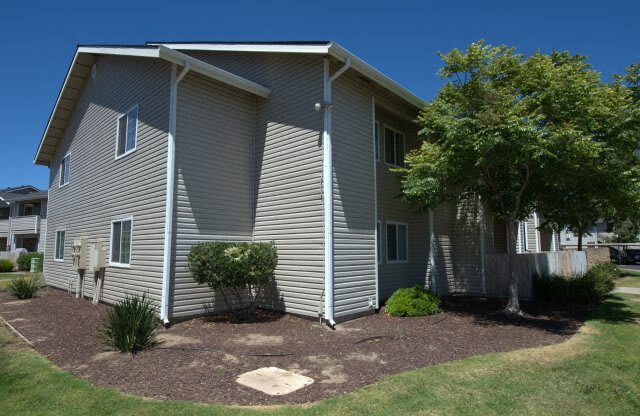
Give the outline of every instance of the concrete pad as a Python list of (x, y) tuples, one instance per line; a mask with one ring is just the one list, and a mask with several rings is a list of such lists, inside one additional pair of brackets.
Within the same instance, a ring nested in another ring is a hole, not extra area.
[(288, 394), (307, 386), (313, 383), (314, 379), (275, 367), (265, 367), (242, 374), (235, 380), (240, 384), (257, 390), (269, 395), (275, 396)]
[(640, 288), (628, 287), (618, 287), (611, 292), (614, 293), (618, 293), (633, 294), (640, 295)]

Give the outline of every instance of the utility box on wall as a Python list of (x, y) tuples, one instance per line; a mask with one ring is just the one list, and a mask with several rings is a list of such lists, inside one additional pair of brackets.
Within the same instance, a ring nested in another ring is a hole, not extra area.
[(106, 267), (106, 248), (101, 240), (97, 240), (96, 242), (91, 244), (90, 248), (89, 271), (92, 272), (98, 272), (102, 269)]
[(86, 257), (87, 255), (88, 237), (82, 237), (78, 239), (75, 239), (72, 245), (72, 255), (73, 265), (74, 269), (79, 270), (85, 270), (87, 266), (87, 261)]

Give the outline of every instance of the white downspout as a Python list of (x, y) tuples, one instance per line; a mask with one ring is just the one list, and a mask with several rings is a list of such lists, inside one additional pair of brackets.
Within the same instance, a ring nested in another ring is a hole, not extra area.
[(332, 76), (328, 75), (330, 74), (329, 57), (324, 57), (324, 72), (323, 76), (324, 92), (324, 102), (322, 106), (324, 110), (323, 153), (323, 199), (324, 221), (324, 246), (325, 311), (324, 315), (325, 319), (332, 328), (336, 325), (334, 318), (334, 291), (333, 280), (334, 276), (333, 239), (333, 170), (332, 147), (331, 137), (332, 131), (332, 123), (331, 84), (344, 72), (349, 68), (351, 61), (347, 58), (345, 65)]
[(519, 222), (518, 220), (517, 225), (518, 229), (517, 234), (517, 244), (516, 251), (519, 255), (522, 251), (522, 234), (521, 229), (522, 229), (520, 220)]
[(429, 209), (428, 213), (429, 229), (429, 256), (431, 287), (432, 292), (437, 294), (436, 279), (436, 267), (434, 255), (435, 255), (435, 250), (434, 225), (433, 220), (434, 222), (433, 210)]
[(536, 252), (541, 252), (540, 232), (538, 228), (540, 226), (539, 222), (539, 218), (537, 212), (534, 212), (534, 216), (535, 234), (536, 248)]
[(482, 290), (482, 294), (485, 295), (486, 293), (486, 272), (485, 257), (486, 251), (485, 244), (486, 228), (484, 206), (482, 200), (480, 199), (479, 213), (480, 217), (480, 221), (479, 225), (480, 229), (480, 258), (481, 268)]
[(380, 309), (379, 296), (379, 271), (378, 256), (382, 256), (380, 252), (381, 248), (378, 243), (379, 239), (381, 242), (381, 237), (378, 230), (377, 183), (377, 165), (376, 154), (380, 150), (376, 147), (379, 146), (376, 135), (376, 121), (375, 100), (375, 96), (372, 96), (372, 100), (371, 104), (372, 108), (372, 120), (373, 142), (373, 171), (374, 193), (374, 215), (375, 237), (375, 278), (376, 276), (375, 285), (375, 308), (376, 310)]
[(177, 65), (172, 63), (170, 89), (169, 118), (167, 160), (166, 182), (167, 180), (165, 215), (165, 232), (163, 258), (163, 273), (160, 317), (166, 327), (169, 323), (168, 314), (170, 283), (171, 257), (172, 250), (173, 230), (174, 197), (175, 189), (175, 144), (177, 109), (177, 99), (178, 85), (190, 69), (190, 63), (186, 62), (181, 72), (177, 76)]

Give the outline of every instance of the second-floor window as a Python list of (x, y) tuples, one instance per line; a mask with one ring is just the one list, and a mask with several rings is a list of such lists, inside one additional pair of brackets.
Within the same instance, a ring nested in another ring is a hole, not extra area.
[(70, 173), (70, 154), (67, 154), (62, 160), (60, 165), (59, 178), (59, 186), (61, 187), (69, 183)]
[(405, 138), (404, 134), (388, 127), (384, 127), (385, 151), (385, 162), (388, 164), (399, 167), (404, 166), (405, 146)]
[(118, 118), (118, 123), (116, 143), (116, 158), (120, 157), (132, 152), (136, 149), (137, 139), (138, 110), (138, 106), (136, 105), (126, 113)]

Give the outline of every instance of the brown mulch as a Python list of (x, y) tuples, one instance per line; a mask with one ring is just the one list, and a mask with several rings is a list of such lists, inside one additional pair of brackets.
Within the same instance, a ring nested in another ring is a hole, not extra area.
[[(587, 317), (588, 308), (560, 311), (541, 305), (523, 304), (530, 317), (510, 321), (498, 312), (502, 305), (497, 301), (449, 297), (444, 304), (445, 311), (434, 316), (413, 318), (394, 318), (381, 313), (360, 318), (338, 325), (334, 331), (317, 322), (284, 314), (263, 313), (257, 322), (237, 324), (220, 319), (200, 318), (178, 323), (161, 333), (162, 342), (157, 346), (133, 356), (107, 351), (97, 329), (110, 306), (102, 304), (93, 307), (88, 299), (78, 300), (64, 291), (46, 287), (33, 300), (17, 301), (5, 293), (0, 293), (0, 315), (32, 342), (36, 350), (64, 369), (97, 385), (116, 388), (124, 392), (155, 398), (238, 405), (251, 405), (311, 402), (357, 389), (391, 374), (474, 355), (548, 345), (561, 342), (574, 334)], [(269, 366), (287, 369), (315, 379), (312, 385), (285, 396), (273, 397), (235, 383), (236, 377), (245, 372)]]

